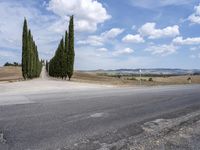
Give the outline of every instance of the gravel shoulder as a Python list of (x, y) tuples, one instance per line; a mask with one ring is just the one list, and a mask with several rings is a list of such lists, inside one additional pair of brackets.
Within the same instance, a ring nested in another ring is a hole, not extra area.
[(62, 80), (48, 77), (46, 73), (45, 68), (43, 67), (40, 78), (36, 79), (23, 81), (17, 82), (10, 82), (12, 83), (6, 82), (0, 82), (0, 94), (22, 94), (35, 93), (48, 92), (67, 91), (79, 91), (84, 90), (99, 89), (112, 87), (114, 86), (108, 85), (103, 85), (88, 83), (80, 83), (66, 80)]
[[(196, 111), (187, 115), (171, 119), (158, 119), (148, 122), (143, 123), (141, 126), (141, 130), (133, 136), (129, 136), (125, 138), (121, 138), (120, 140), (115, 140), (114, 142), (110, 142), (110, 139), (104, 140), (96, 138), (92, 139), (85, 140), (70, 147), (66, 147), (62, 148), (68, 150), (70, 149), (77, 150), (81, 147), (82, 148), (92, 149), (94, 148), (100, 150), (196, 150), (200, 149), (200, 111)], [(133, 126), (136, 128), (138, 128), (136, 124), (130, 125), (124, 130), (131, 130), (127, 128), (131, 128), (134, 130)], [(119, 129), (119, 131), (115, 131), (114, 135), (123, 136)], [(112, 133), (108, 133), (106, 135), (112, 137)]]

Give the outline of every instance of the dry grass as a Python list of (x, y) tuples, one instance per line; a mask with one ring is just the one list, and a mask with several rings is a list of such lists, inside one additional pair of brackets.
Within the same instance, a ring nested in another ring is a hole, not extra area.
[(22, 80), (23, 78), (22, 79), (21, 67), (14, 67), (10, 66), (8, 67), (0, 67), (0, 81), (9, 81)]
[[(85, 82), (103, 84), (107, 84), (124, 86), (137, 85), (141, 84), (140, 83), (140, 78), (138, 77), (133, 78), (131, 77), (124, 77), (120, 78), (97, 74), (98, 73), (88, 72), (75, 72), (74, 77), (73, 75), (73, 80), (79, 82)], [(148, 86), (154, 85), (163, 85), (180, 84), (189, 84), (188, 80), (186, 80), (190, 77), (192, 78), (192, 83), (195, 84), (200, 84), (200, 76), (173, 76), (171, 77), (142, 77), (141, 85), (150, 85)], [(152, 78), (152, 81), (149, 81), (149, 78)]]
[[(129, 86), (135, 86), (140, 84), (140, 78), (138, 77), (133, 78), (131, 77), (124, 77), (120, 78), (103, 75), (93, 72), (84, 72), (76, 71), (72, 79), (73, 81), (78, 82), (94, 83), (106, 85), (110, 85)], [(154, 81), (149, 81), (149, 78), (151, 77), (143, 77), (142, 80), (142, 85), (161, 85), (180, 84), (188, 84), (188, 80), (189, 76), (173, 76), (171, 77), (152, 77), (152, 80)], [(0, 81), (12, 81), (21, 80), (23, 79), (21, 73), (21, 67), (0, 67)], [(196, 84), (200, 84), (200, 76), (192, 76), (192, 83)]]
[(175, 76), (163, 78), (164, 77), (156, 77), (152, 79), (155, 80), (157, 82), (172, 84), (188, 84), (188, 80), (187, 80), (190, 76), (192, 79), (192, 83), (200, 84), (200, 77), (199, 75), (195, 76), (191, 76), (187, 75), (189, 76)]
[(121, 79), (113, 77), (106, 76), (95, 74), (97, 73), (91, 73), (79, 72), (75, 72), (73, 78), (74, 81), (79, 82), (86, 82), (93, 83), (113, 85), (134, 85), (132, 84), (136, 85), (140, 83), (137, 81), (133, 81)]

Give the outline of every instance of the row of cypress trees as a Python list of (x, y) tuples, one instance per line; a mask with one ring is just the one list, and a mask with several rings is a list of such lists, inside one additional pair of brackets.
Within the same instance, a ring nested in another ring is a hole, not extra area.
[(24, 20), (23, 30), (22, 41), (22, 74), (24, 79), (30, 79), (34, 78), (39, 77), (41, 72), (42, 66), (42, 61), (39, 60), (38, 51), (37, 52), (37, 47), (34, 40), (33, 39), (33, 35), (32, 37), (31, 31), (28, 27), (26, 17)]
[(61, 39), (57, 49), (54, 56), (50, 61), (51, 62), (46, 62), (46, 69), (48, 72), (50, 76), (55, 77), (65, 78), (65, 80), (68, 76), (69, 80), (70, 80), (73, 74), (74, 68), (74, 59), (75, 55), (74, 48), (74, 29), (73, 16), (71, 16), (70, 19), (69, 23), (69, 27), (68, 32), (66, 30), (65, 34), (65, 38), (63, 38)]

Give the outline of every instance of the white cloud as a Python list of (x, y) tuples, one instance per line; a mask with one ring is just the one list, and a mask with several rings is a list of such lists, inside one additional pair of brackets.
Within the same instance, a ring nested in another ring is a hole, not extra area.
[[(12, 1), (0, 1), (0, 12), (1, 16), (0, 23), (0, 46), (4, 49), (15, 49), (17, 54), (19, 54), (16, 61), (20, 62), (21, 60), (21, 51), (23, 19), (26, 17), (28, 22), (28, 26), (31, 30), (35, 41), (38, 47), (38, 50), (40, 54), (40, 59), (42, 55), (44, 59), (52, 57), (51, 53), (49, 52), (54, 52), (58, 44), (58, 42), (62, 35), (64, 30), (66, 30), (67, 21), (58, 19), (55, 15), (43, 14), (40, 9), (36, 8), (33, 1), (31, 1), (25, 5), (23, 3), (16, 1), (18, 2)], [(6, 61), (1, 59), (1, 63), (5, 63), (2, 61)], [(10, 55), (13, 53), (9, 53)]]
[(196, 55), (190, 55), (189, 57), (193, 59), (197, 58), (196, 57)]
[(131, 55), (126, 55), (126, 59), (119, 59), (119, 57), (115, 56), (113, 56), (112, 52), (101, 53), (101, 55), (97, 55), (97, 52), (93, 50), (95, 49), (92, 47), (85, 46), (81, 47), (77, 47), (76, 50), (76, 54), (75, 69), (89, 70), (98, 69), (110, 69), (129, 68), (135, 68), (139, 67), (140, 68), (151, 67), (151, 65), (155, 63), (155, 59), (152, 59), (148, 57), (142, 57)]
[(102, 37), (105, 39), (114, 38), (121, 34), (124, 30), (124, 29), (117, 28), (113, 28), (108, 31), (102, 33), (101, 36)]
[(124, 55), (131, 54), (135, 51), (133, 49), (129, 48), (125, 48), (125, 49), (114, 51), (113, 54), (115, 56)]
[(107, 52), (109, 50), (106, 48), (100, 48), (96, 50), (102, 52)]
[(48, 30), (51, 32), (57, 33), (62, 35), (67, 29), (68, 25), (68, 22), (69, 18), (64, 18), (66, 19), (60, 19), (56, 20), (53, 22), (51, 24), (47, 29)]
[(167, 37), (174, 37), (180, 34), (179, 30), (179, 26), (175, 25), (173, 26), (169, 26), (165, 28), (161, 29), (156, 29), (156, 23), (150, 22), (151, 23), (147, 23), (145, 24), (138, 30), (139, 32), (142, 36), (146, 36), (150, 39), (155, 39)]
[(169, 45), (164, 45), (166, 44), (162, 45), (156, 45), (150, 46), (145, 49), (145, 51), (151, 52), (151, 54), (155, 55), (159, 55), (164, 56), (169, 55), (175, 53), (178, 48), (175, 46), (171, 44)]
[(5, 50), (0, 50), (0, 58), (6, 58), (4, 57), (11, 58), (9, 57), (13, 58), (16, 58), (16, 52)]
[(111, 18), (111, 17), (101, 3), (96, 0), (50, 0), (48, 7), (48, 10), (50, 10), (54, 12), (56, 14), (62, 17), (66, 17), (68, 15), (74, 15), (75, 17), (75, 26), (76, 30), (81, 31), (94, 31), (97, 29), (97, 25), (100, 23), (102, 23)]
[(190, 51), (195, 51), (200, 50), (200, 46), (196, 47), (192, 47), (191, 46)]
[(133, 25), (131, 29), (134, 30), (137, 28), (136, 25)]
[(109, 30), (104, 32), (97, 36), (97, 35), (88, 36), (88, 38), (84, 40), (79, 40), (77, 43), (77, 44), (82, 45), (86, 45), (88, 44), (92, 46), (100, 46), (104, 45), (104, 43), (108, 40), (114, 39), (115, 38), (125, 30), (123, 29), (117, 28), (113, 28)]
[(188, 20), (193, 23), (196, 24), (200, 24), (200, 4), (194, 7), (195, 12), (188, 17)]
[(142, 38), (139, 34), (135, 35), (129, 34), (125, 36), (122, 40), (123, 42), (134, 43), (143, 43), (144, 41), (143, 36)]
[(24, 17), (24, 13), (25, 15), (26, 13), (27, 17), (32, 18), (36, 15), (36, 11), (33, 9), (28, 10), (28, 8), (25, 8), (20, 5), (18, 5), (6, 2), (0, 2), (0, 13), (1, 17), (0, 22), (0, 45), (1, 47), (18, 48), (21, 46), (21, 35), (22, 25)]
[(191, 46), (190, 51), (196, 51), (197, 49), (197, 47), (192, 47)]
[(172, 5), (178, 5), (185, 4), (189, 4), (192, 2), (189, 0), (130, 0), (132, 4), (132, 5), (141, 7), (146, 8), (151, 8), (162, 7)]
[(174, 39), (173, 38), (173, 43), (183, 45), (199, 45), (200, 43), (200, 37), (196, 37), (183, 39), (183, 37), (178, 37)]
[(21, 55), (22, 54), (18, 52), (20, 51), (12, 50), (0, 49), (0, 64), (2, 65), (6, 63), (4, 62), (21, 62), (19, 61), (18, 60), (18, 59)]
[(85, 45), (98, 46), (102, 46), (103, 45), (103, 41), (102, 37), (98, 36), (90, 36), (85, 40), (80, 40), (76, 43), (80, 45)]

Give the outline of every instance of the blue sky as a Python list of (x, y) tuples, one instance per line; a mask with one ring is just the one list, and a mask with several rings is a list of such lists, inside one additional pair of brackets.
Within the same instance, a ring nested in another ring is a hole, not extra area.
[(124, 1), (120, 0), (36, 0), (0, 0), (0, 65), (2, 65), (7, 61), (12, 62), (14, 61), (21, 62), (21, 42), (23, 19), (26, 17), (39, 50), (40, 57), (43, 59), (50, 59), (53, 55), (58, 44), (68, 26), (69, 15), (75, 15), (75, 49), (76, 53), (75, 62), (75, 69), (83, 70), (100, 69), (135, 68), (173, 68), (196, 69), (200, 69), (200, 6), (199, 1), (195, 0), (142, 0), (138, 1), (134, 0), (128, 0)]

